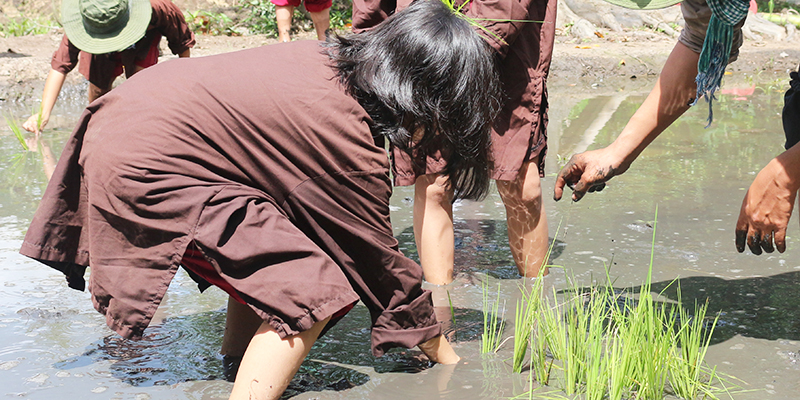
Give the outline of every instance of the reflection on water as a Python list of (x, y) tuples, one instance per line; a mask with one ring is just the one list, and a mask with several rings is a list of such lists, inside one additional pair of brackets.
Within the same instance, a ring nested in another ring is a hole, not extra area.
[[(454, 222), (455, 242), (454, 273), (469, 274), (485, 272), (494, 277), (505, 279), (516, 279), (520, 276), (513, 260), (508, 242), (508, 230), (505, 220), (457, 219)], [(418, 262), (418, 257), (413, 232), (414, 227), (410, 226), (397, 235), (400, 247), (405, 254)], [(561, 255), (565, 244), (559, 239), (550, 238), (550, 242), (555, 241), (550, 257), (551, 263)]]
[[(653, 290), (669, 300), (677, 299), (676, 287), (667, 285), (679, 277), (683, 303), (689, 307), (708, 300), (710, 312), (721, 312), (709, 359), (722, 372), (741, 378), (758, 391), (736, 395), (737, 399), (795, 399), (800, 386), (796, 375), (800, 350), (800, 242), (791, 223), (787, 253), (758, 256), (735, 254), (732, 231), (744, 191), (762, 166), (781, 151), (783, 141), (779, 113), (782, 100), (780, 91), (759, 90), (745, 98), (722, 95), (715, 108), (715, 124), (705, 129), (706, 107), (691, 110), (648, 148), (625, 175), (613, 179), (603, 193), (587, 195), (580, 203), (550, 201), (553, 179), (561, 163), (572, 153), (607, 146), (619, 132), (644, 98), (641, 93), (586, 94), (586, 90), (552, 90), (548, 161), (543, 186), (554, 248), (550, 263), (565, 267), (551, 269), (553, 283), (563, 287), (568, 277), (582, 284), (603, 280), (608, 267), (615, 287), (636, 291), (645, 278), (654, 247)], [(168, 399), (226, 399), (231, 385), (225, 381), (219, 349), (224, 321), (225, 295), (213, 289), (199, 295), (193, 282), (179, 273), (144, 340), (136, 342), (119, 339), (105, 325), (104, 319), (91, 308), (88, 294), (69, 290), (59, 274), (18, 255), (17, 249), (47, 183), (41, 145), (58, 155), (80, 110), (77, 106), (54, 117), (36, 152), (24, 152), (18, 140), (4, 130), (0, 140), (0, 372), (4, 395), (36, 399), (71, 398), (96, 394), (103, 398)], [(456, 283), (433, 289), (437, 315), (464, 361), (453, 367), (433, 366), (416, 350), (395, 350), (380, 359), (370, 355), (369, 313), (361, 304), (317, 342), (283, 398), (310, 399), (492, 399), (512, 397), (529, 390), (527, 376), (510, 372), (508, 343), (497, 354), (480, 355), (478, 351), (482, 331), (481, 280), (500, 291), (507, 320), (511, 320), (520, 282), (508, 246), (503, 204), (495, 192), (482, 202), (457, 202), (453, 210), (456, 234)], [(411, 219), (413, 188), (396, 188), (392, 201), (393, 221), (401, 250), (416, 258)], [(22, 108), (5, 110), (22, 119), (28, 111)], [(655, 207), (659, 209), (655, 243), (653, 237)], [(504, 339), (514, 331), (509, 323)]]

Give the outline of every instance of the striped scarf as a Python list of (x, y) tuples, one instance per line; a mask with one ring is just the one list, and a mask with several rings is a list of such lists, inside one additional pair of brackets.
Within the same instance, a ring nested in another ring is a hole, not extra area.
[(696, 104), (702, 96), (709, 104), (708, 128), (713, 120), (712, 102), (715, 98), (714, 93), (720, 87), (722, 78), (728, 62), (733, 40), (734, 26), (746, 16), (749, 8), (749, 0), (706, 0), (712, 13), (698, 64), (698, 74), (696, 78), (697, 88), (696, 98), (692, 105)]

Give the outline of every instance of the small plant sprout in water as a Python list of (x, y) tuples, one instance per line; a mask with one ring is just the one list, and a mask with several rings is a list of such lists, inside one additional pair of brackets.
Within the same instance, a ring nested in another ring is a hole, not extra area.
[(505, 325), (505, 302), (503, 306), (502, 314), (500, 311), (500, 286), (498, 285), (497, 295), (494, 302), (490, 302), (489, 287), (488, 281), (484, 280), (482, 284), (483, 314), (483, 332), (481, 336), (481, 353), (495, 353), (500, 348), (502, 335)]
[[(531, 398), (543, 385), (563, 391), (563, 395), (589, 400), (660, 400), (669, 395), (688, 400), (701, 399), (716, 399), (723, 395), (733, 398), (729, 379), (720, 376), (715, 369), (706, 365), (705, 358), (718, 317), (711, 319), (707, 318), (708, 304), (694, 305), (693, 309), (684, 308), (679, 294), (676, 302), (658, 302), (651, 291), (655, 230), (655, 220), (650, 263), (646, 280), (641, 286), (636, 298), (632, 293), (614, 288), (606, 265), (606, 284), (581, 287), (573, 279), (568, 279), (568, 289), (543, 297), (541, 283), (524, 290), (518, 302), (514, 337), (513, 372), (522, 373), (527, 350), (531, 349), (529, 374), (530, 390), (513, 398)], [(488, 309), (487, 288), (484, 284), (484, 308)]]
[[(26, 143), (24, 135), (23, 135), (18, 123), (13, 116), (9, 116), (3, 115), (4, 119), (7, 125), (15, 136), (21, 145), (23, 150), (27, 151), (30, 149)], [(38, 120), (41, 121), (41, 115)]]

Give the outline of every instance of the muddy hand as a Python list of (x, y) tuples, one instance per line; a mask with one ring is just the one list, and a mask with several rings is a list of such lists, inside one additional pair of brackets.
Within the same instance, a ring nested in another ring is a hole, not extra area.
[(556, 182), (554, 192), (554, 200), (559, 201), (563, 195), (563, 189), (566, 186), (573, 190), (572, 201), (578, 201), (588, 192), (598, 192), (604, 189), (607, 181), (615, 175), (615, 169), (609, 165), (602, 167), (595, 156), (598, 154), (594, 152), (587, 152), (574, 155), (559, 173)]
[(782, 178), (785, 174), (781, 173), (782, 169), (781, 163), (773, 160), (755, 178), (743, 200), (735, 231), (735, 242), (738, 253), (745, 252), (745, 243), (753, 254), (759, 255), (763, 252), (771, 253), (776, 249), (781, 253), (785, 252), (786, 245), (785, 241), (787, 228), (797, 193), (795, 188), (784, 183)]

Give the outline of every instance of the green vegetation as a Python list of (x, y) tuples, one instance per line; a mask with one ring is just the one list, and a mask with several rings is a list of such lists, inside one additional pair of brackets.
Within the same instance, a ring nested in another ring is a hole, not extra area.
[(786, 1), (778, 0), (756, 0), (758, 12), (766, 12), (771, 13), (776, 12), (780, 12), (784, 10), (791, 10), (800, 11), (800, 6)]
[[(565, 291), (548, 293), (543, 288), (541, 276), (528, 288), (521, 288), (522, 296), (517, 305), (514, 334), (513, 371), (519, 373), (526, 369), (526, 359), (531, 382), (530, 390), (515, 398), (533, 397), (533, 392), (544, 386), (556, 387), (569, 396), (579, 394), (585, 400), (618, 400), (627, 399), (660, 400), (669, 394), (686, 400), (701, 398), (717, 399), (720, 394), (730, 394), (727, 381), (705, 363), (705, 357), (717, 319), (707, 317), (707, 303), (686, 309), (679, 296), (675, 303), (658, 302), (651, 291), (655, 228), (647, 279), (635, 297), (632, 292), (615, 289), (607, 270), (605, 284), (582, 288), (573, 282)], [(492, 333), (497, 325), (491, 325), (483, 331)], [(488, 294), (484, 292), (484, 308), (488, 303)], [(496, 315), (496, 301), (491, 313)], [(488, 293), (488, 285), (484, 284), (483, 291)], [(534, 388), (534, 379), (540, 388)]]
[(185, 12), (184, 16), (190, 29), (195, 33), (213, 35), (239, 36), (239, 33), (235, 30), (236, 25), (232, 19), (223, 13), (217, 13), (206, 11), (197, 11), (193, 12)]
[[(238, 6), (240, 14), (247, 15), (240, 23), (252, 33), (259, 34), (265, 34), (271, 37), (277, 37), (278, 32), (275, 11), (275, 6), (268, 0), (242, 0)], [(352, 19), (352, 4), (351, 0), (339, 0), (333, 2), (330, 12), (330, 28), (335, 31), (339, 31), (344, 30), (349, 31)], [(292, 32), (313, 30), (313, 25), (309, 15), (303, 8), (295, 8), (293, 18)]]
[(0, 24), (0, 37), (6, 37), (30, 35), (41, 34), (47, 33), (58, 28), (58, 25), (53, 21), (40, 17), (35, 19), (22, 17), (20, 18), (9, 19), (7, 22)]
[[(265, 34), (271, 37), (277, 37), (278, 31), (275, 10), (275, 5), (268, 0), (242, 0), (239, 4), (239, 9), (245, 12), (246, 17), (240, 22), (252, 33), (257, 34)], [(296, 8), (293, 21), (296, 23), (299, 20), (298, 15), (299, 12)]]
[(25, 138), (22, 132), (16, 119), (12, 116), (8, 116), (4, 115), (4, 119), (6, 123), (21, 145), (24, 151), (28, 151), (29, 149), (26, 143)]

